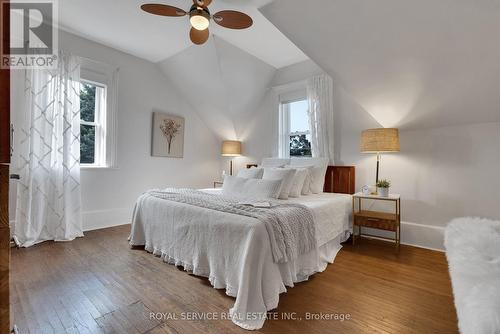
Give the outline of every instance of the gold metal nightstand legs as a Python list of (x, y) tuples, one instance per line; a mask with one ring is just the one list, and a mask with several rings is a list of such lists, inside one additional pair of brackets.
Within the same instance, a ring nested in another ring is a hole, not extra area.
[[(385, 197), (365, 196), (357, 194), (353, 196), (352, 203), (353, 228), (352, 239), (352, 244), (355, 245), (357, 239), (363, 236), (393, 241), (399, 253), (401, 237), (401, 204), (399, 194), (389, 198)], [(395, 203), (395, 210), (391, 213), (389, 212), (375, 211), (363, 209), (362, 204), (362, 199), (373, 200), (391, 201)], [(366, 233), (363, 234), (362, 227), (381, 230), (394, 233), (394, 238), (390, 238)], [(356, 226), (358, 227), (356, 235)]]

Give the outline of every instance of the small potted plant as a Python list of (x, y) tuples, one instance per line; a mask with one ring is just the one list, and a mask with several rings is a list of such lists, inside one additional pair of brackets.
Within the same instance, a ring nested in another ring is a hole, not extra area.
[(388, 197), (389, 195), (390, 181), (385, 179), (381, 179), (383, 180), (379, 180), (376, 185), (377, 187), (377, 192), (379, 196), (384, 197)]

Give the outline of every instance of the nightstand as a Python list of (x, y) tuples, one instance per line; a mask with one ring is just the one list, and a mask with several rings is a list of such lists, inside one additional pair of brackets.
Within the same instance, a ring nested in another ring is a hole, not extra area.
[(214, 181), (214, 186), (212, 187), (217, 188), (219, 187), (217, 186), (222, 186), (223, 184), (223, 182), (221, 181)]
[[(352, 242), (355, 244), (356, 239), (362, 236), (369, 236), (394, 241), (399, 252), (401, 230), (401, 210), (400, 195), (396, 194), (390, 194), (389, 197), (383, 197), (375, 195), (364, 195), (361, 193), (357, 193), (353, 195), (353, 231)], [(365, 210), (362, 208), (363, 200), (385, 201), (394, 202), (394, 212), (385, 212)], [(369, 234), (362, 233), (362, 227), (366, 227), (394, 232), (395, 236), (394, 238), (381, 237)], [(356, 237), (356, 225), (358, 228), (358, 234)]]

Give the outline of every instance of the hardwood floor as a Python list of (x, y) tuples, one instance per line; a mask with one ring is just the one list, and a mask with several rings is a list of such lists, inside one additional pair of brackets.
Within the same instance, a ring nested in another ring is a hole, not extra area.
[[(149, 318), (149, 312), (169, 313), (181, 317), (182, 312), (210, 312), (225, 313), (234, 304), (234, 299), (211, 287), (206, 279), (193, 276), (171, 265), (165, 264), (158, 258), (142, 250), (130, 249), (127, 242), (129, 225), (85, 233), (86, 237), (71, 242), (61, 243), (47, 242), (28, 249), (13, 249), (12, 256), (11, 302), (13, 321), (23, 333), (248, 333), (227, 320), (206, 321), (194, 321)], [(363, 239), (356, 246), (346, 245), (339, 253), (334, 264), (329, 266), (325, 272), (314, 275), (308, 282), (298, 284), (280, 296), (280, 304), (275, 314), (279, 317), (286, 312), (294, 312), (303, 320), (268, 320), (259, 332), (270, 333), (458, 333), (445, 255), (441, 253), (401, 245), (400, 255), (396, 254), (392, 245), (382, 242)], [(305, 312), (349, 314), (350, 320), (305, 320)]]

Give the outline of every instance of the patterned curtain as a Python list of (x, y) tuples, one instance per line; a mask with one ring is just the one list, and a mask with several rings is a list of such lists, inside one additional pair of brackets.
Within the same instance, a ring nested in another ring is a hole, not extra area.
[(334, 121), (333, 98), (333, 81), (330, 76), (323, 74), (324, 75), (314, 76), (307, 81), (307, 93), (309, 109), (309, 118), (311, 133), (311, 141), (312, 157), (328, 158), (333, 165), (334, 163)]
[(28, 70), (26, 74), (25, 91), (25, 107), (21, 129), (18, 162), (18, 172), (21, 178), (18, 184), (16, 219), (14, 230), (14, 239), (19, 246), (27, 247), (46, 240), (65, 241), (82, 236), (80, 177), (80, 62), (77, 57), (60, 53), (58, 70)]

